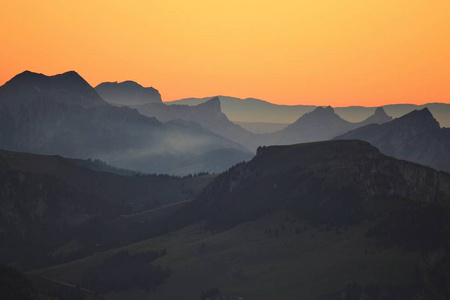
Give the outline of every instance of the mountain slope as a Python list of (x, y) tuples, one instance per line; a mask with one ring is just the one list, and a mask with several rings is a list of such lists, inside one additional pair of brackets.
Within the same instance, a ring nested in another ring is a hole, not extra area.
[(318, 106), (312, 105), (300, 105), (296, 106), (280, 105), (276, 105), (266, 101), (252, 98), (241, 99), (239, 98), (223, 96), (214, 96), (216, 97), (195, 98), (190, 98), (167, 102), (164, 102), (168, 105), (180, 105), (178, 104), (194, 106), (207, 101), (213, 98), (217, 97), (220, 99), (222, 110), (230, 120), (240, 122), (263, 122), (286, 123), (290, 123), (294, 121), (304, 114), (310, 112)]
[[(220, 176), (203, 191), (196, 203), (208, 209), (206, 213), (213, 227), (224, 227), (244, 221), (273, 210), (290, 207), (290, 211), (297, 211), (303, 218), (307, 218), (319, 223), (350, 224), (361, 221), (371, 208), (371, 202), (381, 198), (396, 198), (409, 199), (415, 202), (448, 202), (450, 195), (450, 175), (408, 162), (394, 159), (383, 155), (377, 149), (366, 142), (351, 140), (347, 141), (333, 141), (283, 146), (260, 147), (255, 158), (247, 163), (236, 166)], [(239, 203), (238, 207), (233, 203)]]
[(244, 129), (228, 120), (227, 116), (221, 111), (221, 102), (219, 97), (215, 97), (205, 102), (194, 106), (180, 105), (173, 105), (151, 104), (139, 106), (135, 106), (142, 114), (155, 117), (164, 120), (172, 120), (178, 118), (190, 121), (196, 122), (215, 133), (234, 141), (244, 146), (251, 151), (255, 151), (258, 146), (263, 145), (292, 144), (302, 142), (309, 142), (330, 139), (338, 135), (358, 127), (373, 123), (383, 123), (393, 119), (387, 115), (382, 108), (378, 108), (373, 115), (361, 122), (357, 123), (352, 123), (344, 120), (335, 113), (332, 107), (321, 108), (320, 106), (313, 111), (302, 116), (297, 121), (283, 129), (272, 133), (264, 134), (255, 134)]
[(117, 107), (107, 104), (79, 75), (74, 72), (48, 77), (44, 75), (27, 72), (17, 76), (0, 88), (0, 112), (2, 127), (0, 127), (0, 143), (4, 149), (45, 154), (60, 154), (67, 157), (80, 158), (96, 158), (118, 167), (137, 170), (149, 173), (166, 172), (179, 166), (181, 162), (210, 151), (225, 148), (245, 149), (243, 147), (209, 131), (189, 123), (165, 125), (154, 118), (149, 118), (128, 107)]
[(383, 123), (391, 120), (392, 118), (386, 115), (386, 114), (382, 108), (378, 108), (374, 114), (362, 122), (356, 123), (352, 123), (345, 120), (335, 113), (333, 108), (329, 107), (319, 107), (312, 111), (302, 116), (296, 121), (280, 131), (269, 134), (263, 135), (266, 139), (265, 143), (260, 143), (260, 145), (267, 145), (290, 144), (306, 142), (311, 142), (331, 139), (336, 136), (356, 128), (372, 123)]
[(17, 111), (24, 107), (28, 106), (31, 101), (43, 99), (50, 99), (53, 101), (73, 105), (78, 105), (84, 107), (89, 107), (102, 106), (107, 104), (83, 78), (73, 71), (62, 74), (51, 76), (26, 71), (17, 75), (2, 86), (0, 90), (0, 105), (6, 106), (13, 111)]
[(209, 172), (220, 173), (230, 168), (230, 166), (249, 160), (254, 157), (251, 153), (231, 148), (224, 148), (226, 149), (221, 149), (210, 151), (188, 160), (181, 164), (181, 167), (169, 171), (172, 174), (187, 174), (185, 173), (194, 174), (204, 172)]
[(440, 128), (439, 124), (427, 108), (418, 111), (414, 111), (402, 117), (393, 120), (387, 123), (378, 125), (371, 125), (359, 128), (338, 137), (336, 139), (358, 139), (367, 141), (379, 149), (384, 153), (399, 158), (415, 162), (435, 168), (439, 170), (450, 172), (450, 130), (446, 128)]
[[(83, 273), (120, 251), (142, 252), (165, 247), (167, 254), (155, 262), (172, 269), (171, 277), (149, 295), (137, 290), (113, 295), (117, 299), (143, 299), (150, 296), (159, 299), (196, 299), (210, 289), (218, 289), (223, 296), (243, 297), (247, 299), (349, 299), (347, 290), (356, 287), (371, 297), (377, 291), (382, 291), (383, 299), (444, 299), (449, 290), (448, 285), (440, 283), (448, 281), (448, 238), (450, 234), (449, 210), (450, 175), (419, 165), (385, 156), (367, 142), (357, 141), (329, 141), (288, 146), (261, 147), (253, 160), (236, 166), (216, 178), (198, 198), (167, 218), (165, 224), (174, 225), (163, 234), (141, 242), (64, 265), (35, 272), (50, 278), (80, 282)], [(150, 223), (152, 229), (158, 223)]]
[[(175, 202), (184, 201), (193, 197), (212, 179), (207, 176), (182, 179), (168, 176), (121, 176), (109, 173), (93, 171), (79, 166), (71, 161), (60, 156), (50, 156), (4, 151), (0, 151), (0, 231), (2, 263), (20, 262), (23, 267), (52, 263), (49, 253), (75, 237), (82, 239), (88, 239), (90, 233), (81, 231), (84, 225), (89, 227), (93, 231), (102, 228), (102, 236), (95, 237), (95, 242), (99, 243), (106, 238), (107, 243), (114, 244), (114, 238), (109, 237), (103, 219), (107, 223), (120, 215), (139, 212)], [(85, 249), (92, 247), (87, 240)]]
[(56, 282), (33, 276), (23, 274), (11, 267), (0, 265), (0, 297), (3, 299), (25, 299), (48, 300), (57, 299), (72, 300), (105, 299), (102, 297), (97, 297), (94, 293), (78, 287), (63, 283)]
[(152, 103), (162, 103), (160, 92), (152, 87), (144, 87), (137, 83), (132, 81), (125, 81), (120, 83), (116, 82), (104, 82), (95, 87), (95, 89), (97, 92), (104, 100), (113, 105), (120, 106), (125, 106), (145, 104)]
[[(138, 111), (144, 115), (151, 117), (155, 117), (159, 120), (163, 122), (179, 119), (195, 122), (201, 125), (209, 130), (230, 140), (245, 146), (247, 146), (249, 139), (253, 138), (253, 134), (238, 125), (231, 122), (221, 110), (221, 103), (218, 97), (215, 97), (205, 102), (195, 106), (179, 105), (151, 104), (134, 106)], [(249, 150), (254, 151), (254, 149), (250, 149)]]

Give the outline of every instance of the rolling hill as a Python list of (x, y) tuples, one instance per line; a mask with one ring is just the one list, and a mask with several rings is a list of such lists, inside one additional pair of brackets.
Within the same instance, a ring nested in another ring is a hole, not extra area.
[[(7, 151), (0, 151), (0, 196), (0, 230), (2, 263), (10, 263), (14, 262), (24, 268), (55, 263), (51, 253), (59, 247), (75, 238), (82, 241), (77, 252), (94, 251), (96, 243), (108, 247), (118, 242), (108, 236), (107, 224), (121, 215), (132, 214), (173, 203), (192, 199), (211, 180), (213, 176), (203, 176), (183, 178), (161, 175), (122, 176), (110, 173), (92, 171), (60, 156), (49, 156)], [(91, 243), (88, 237), (96, 232), (102, 234)]]

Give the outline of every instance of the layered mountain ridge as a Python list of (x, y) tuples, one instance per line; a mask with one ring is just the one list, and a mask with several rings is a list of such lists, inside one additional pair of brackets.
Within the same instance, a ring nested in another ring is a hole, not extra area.
[(165, 122), (178, 119), (195, 122), (201, 125), (215, 133), (244, 146), (253, 153), (259, 145), (265, 145), (288, 144), (326, 140), (333, 138), (338, 135), (367, 124), (376, 123), (383, 123), (393, 119), (384, 112), (383, 108), (378, 108), (373, 115), (361, 122), (356, 123), (348, 122), (335, 113), (333, 108), (329, 107), (318, 107), (312, 111), (300, 117), (297, 121), (283, 129), (269, 134), (256, 134), (246, 130), (230, 121), (226, 115), (221, 111), (221, 102), (218, 96), (207, 101), (194, 106), (182, 105), (149, 104), (136, 106), (132, 106), (145, 115), (150, 117), (154, 117), (161, 121)]
[(337, 139), (358, 139), (370, 142), (382, 152), (388, 155), (426, 165), (444, 171), (450, 172), (450, 130), (446, 128), (441, 128), (439, 124), (428, 109), (426, 108), (420, 110), (416, 110), (410, 113), (386, 123), (378, 125), (374, 124), (362, 127), (349, 132), (337, 137)]
[[(161, 172), (170, 173), (172, 169), (176, 169), (187, 160), (210, 151), (225, 148), (234, 148), (241, 151), (243, 161), (248, 155), (243, 147), (203, 128), (186, 124), (176, 124), (166, 125), (153, 118), (141, 115), (137, 110), (126, 107), (118, 107), (107, 104), (88, 83), (74, 72), (70, 72), (53, 76), (47, 76), (30, 72), (24, 72), (0, 87), (0, 114), (1, 118), (0, 141), (3, 149), (49, 154), (57, 154), (74, 158), (97, 158), (118, 167), (152, 173)], [(192, 173), (199, 172), (194, 165), (185, 170)], [(223, 163), (230, 166), (239, 161), (230, 161)]]
[[(164, 102), (169, 105), (179, 105), (181, 104), (193, 106), (207, 101), (212, 98), (219, 97), (223, 111), (232, 122), (269, 123), (284, 123), (289, 124), (294, 122), (301, 116), (312, 111), (319, 106), (315, 105), (283, 105), (271, 103), (260, 99), (248, 98), (244, 99), (226, 96), (214, 96), (215, 97), (196, 98), (189, 98), (167, 102)], [(408, 104), (392, 104), (382, 106), (388, 115), (397, 118), (414, 110), (419, 110), (424, 108), (428, 108), (443, 127), (450, 127), (450, 104), (446, 103), (427, 103), (422, 105)], [(360, 122), (367, 118), (376, 111), (376, 107), (350, 106), (348, 107), (334, 107), (336, 113), (344, 119), (355, 123)]]
[(307, 113), (285, 128), (274, 133), (261, 135), (259, 145), (282, 145), (309, 142), (328, 140), (333, 138), (350, 130), (372, 123), (384, 123), (393, 119), (384, 112), (383, 108), (378, 108), (374, 114), (361, 122), (356, 123), (348, 122), (337, 115), (332, 107), (328, 106), (329, 107), (318, 107), (311, 112)]

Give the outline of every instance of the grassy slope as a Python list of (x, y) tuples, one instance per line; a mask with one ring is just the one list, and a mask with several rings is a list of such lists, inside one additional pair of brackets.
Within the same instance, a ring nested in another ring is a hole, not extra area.
[[(149, 295), (137, 290), (108, 295), (113, 299), (147, 299), (150, 295), (155, 299), (199, 299), (201, 291), (209, 288), (218, 287), (223, 294), (241, 296), (248, 299), (316, 299), (322, 295), (342, 289), (348, 283), (356, 281), (362, 284), (407, 284), (411, 282), (415, 262), (419, 254), (398, 249), (379, 249), (371, 239), (365, 238), (364, 234), (371, 224), (363, 224), (338, 233), (331, 231), (327, 232), (312, 228), (300, 234), (294, 234), (296, 224), (285, 220), (285, 213), (280, 213), (275, 216), (259, 219), (213, 235), (203, 232), (200, 224), (194, 225), (171, 234), (133, 244), (66, 264), (33, 272), (39, 275), (57, 280), (76, 283), (86, 268), (121, 250), (127, 249), (132, 252), (167, 248), (168, 254), (154, 263), (173, 269), (170, 278)], [(263, 232), (268, 227), (280, 227), (281, 222), (285, 224), (286, 230), (279, 229), (279, 237), (269, 236)]]
[(166, 176), (143, 176), (135, 177), (123, 176), (105, 172), (98, 172), (78, 166), (70, 160), (59, 156), (41, 155), (0, 150), (0, 162), (4, 162), (13, 169), (19, 172), (42, 174), (49, 175), (59, 179), (81, 191), (95, 194), (113, 201), (128, 202), (153, 203), (157, 202), (164, 204), (186, 200), (192, 197), (189, 193), (192, 192), (195, 194), (202, 190), (206, 185), (216, 177), (215, 175), (200, 176), (182, 179), (171, 178)]

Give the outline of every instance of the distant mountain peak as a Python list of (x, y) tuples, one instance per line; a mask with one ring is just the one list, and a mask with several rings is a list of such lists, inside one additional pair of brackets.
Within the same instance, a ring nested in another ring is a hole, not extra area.
[(69, 71), (68, 71), (64, 73), (60, 74), (63, 76), (74, 76), (78, 77), (82, 78), (81, 77), (76, 71), (72, 70), (71, 70)]
[(80, 78), (84, 80), (77, 72), (73, 70), (65, 72), (60, 74), (49, 76), (42, 73), (39, 73), (28, 70), (26, 70), (21, 73), (20, 73), (13, 77), (10, 81), (13, 81), (22, 80), (25, 78), (71, 78), (69, 77), (76, 78)]
[(218, 107), (220, 110), (220, 98), (218, 97), (214, 97), (204, 103), (198, 105), (209, 106)]
[(319, 106), (312, 111), (299, 118), (297, 121), (303, 118), (303, 117), (308, 118), (317, 118), (321, 119), (326, 118), (340, 118), (335, 112), (333, 108), (330, 106), (323, 107)]
[(95, 87), (96, 90), (100, 95), (103, 99), (111, 104), (119, 106), (129, 106), (146, 104), (153, 103), (162, 103), (161, 95), (158, 90), (152, 87), (145, 87), (140, 84), (136, 82), (131, 80), (120, 82), (104, 82)]
[(433, 129), (437, 130), (441, 128), (440, 127), (439, 123), (434, 117), (428, 108), (424, 108), (420, 110), (415, 110), (399, 118), (398, 119), (398, 120), (417, 127), (419, 126), (425, 128)]
[(361, 126), (363, 126), (371, 124), (380, 124), (388, 122), (392, 120), (392, 119), (393, 118), (386, 114), (385, 110), (381, 107), (377, 107), (374, 113), (374, 114), (369, 117), (365, 120), (361, 122), (360, 123)]
[(216, 114), (222, 114), (221, 107), (220, 98), (218, 97), (214, 97), (209, 100), (203, 103), (194, 106), (196, 111), (199, 112), (203, 113)]
[(325, 116), (334, 115), (335, 113), (334, 109), (330, 106), (324, 106), (326, 107), (319, 106), (309, 113), (307, 114), (312, 115), (321, 115)]
[(374, 113), (375, 116), (388, 116), (385, 111), (383, 107), (380, 107), (376, 108), (376, 109)]
[(39, 73), (32, 72), (27, 70), (17, 75), (0, 87), (0, 101), (7, 106), (11, 108), (23, 105), (27, 106), (32, 101), (44, 98), (57, 102), (62, 102), (70, 104), (80, 105), (86, 107), (102, 105), (106, 104), (91, 86), (76, 71), (71, 71), (60, 74), (49, 76)]
[(17, 78), (26, 77), (36, 75), (45, 75), (41, 73), (36, 73), (29, 70), (26, 70), (22, 72), (13, 77), (12, 79)]
[(96, 88), (103, 85), (108, 85), (108, 84), (116, 86), (121, 86), (119, 85), (126, 86), (132, 88), (139, 88), (155, 90), (156, 92), (156, 89), (152, 87), (145, 87), (138, 83), (134, 81), (130, 80), (125, 80), (127, 81), (119, 82), (118, 81), (112, 82), (104, 82), (99, 84)]
[(330, 106), (321, 106), (317, 107), (317, 108), (313, 110), (313, 112), (316, 111), (333, 112), (334, 114), (334, 109)]

